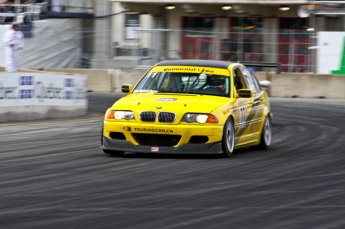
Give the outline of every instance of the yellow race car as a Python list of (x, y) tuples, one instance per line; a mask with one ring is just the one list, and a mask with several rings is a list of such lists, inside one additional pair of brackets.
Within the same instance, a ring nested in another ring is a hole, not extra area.
[(122, 92), (129, 94), (116, 102), (106, 111), (102, 134), (101, 147), (105, 153), (121, 157), (125, 152), (152, 153), (197, 154), (222, 154), (227, 157), (231, 156), (236, 148), (254, 146), (260, 149), (268, 149), (271, 143), (272, 131), (271, 125), (272, 119), (268, 96), (265, 90), (261, 89), (260, 84), (254, 74), (241, 64), (222, 61), (202, 60), (176, 60), (161, 62), (152, 67), (139, 81), (134, 88), (130, 85), (122, 85)]

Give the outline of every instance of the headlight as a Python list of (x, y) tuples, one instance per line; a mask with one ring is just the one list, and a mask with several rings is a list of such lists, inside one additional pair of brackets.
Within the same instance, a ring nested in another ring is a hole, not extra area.
[(134, 113), (131, 111), (115, 111), (111, 110), (111, 112), (110, 110), (107, 116), (108, 119), (114, 119), (119, 120), (123, 119), (128, 120), (132, 120), (136, 119), (134, 117)]
[(198, 115), (194, 114), (185, 114), (184, 119), (183, 117), (183, 121), (190, 122), (196, 122), (196, 116)]
[(211, 114), (198, 114), (188, 113), (190, 114), (185, 114), (181, 120), (189, 123), (196, 122), (203, 124), (201, 123), (217, 123), (219, 122), (216, 116), (215, 116)]

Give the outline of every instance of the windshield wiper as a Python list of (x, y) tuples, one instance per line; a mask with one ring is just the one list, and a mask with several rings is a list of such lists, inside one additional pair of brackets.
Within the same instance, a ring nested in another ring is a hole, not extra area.
[(197, 82), (198, 82), (199, 78), (204, 71), (204, 68), (199, 74), (195, 80), (193, 82), (186, 92), (187, 93), (194, 87)]

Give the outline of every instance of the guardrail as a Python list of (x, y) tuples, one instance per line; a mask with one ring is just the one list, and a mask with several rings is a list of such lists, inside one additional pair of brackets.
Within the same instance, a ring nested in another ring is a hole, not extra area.
[(5, 19), (8, 18), (13, 18), (12, 22), (22, 23), (24, 19), (25, 16), (28, 16), (29, 20), (29, 21), (38, 20), (41, 13), (46, 10), (46, 3), (39, 3), (35, 4), (0, 4), (1, 7), (11, 6), (14, 9), (10, 11), (12, 12), (1, 12), (0, 15), (0, 23), (3, 24), (5, 23)]

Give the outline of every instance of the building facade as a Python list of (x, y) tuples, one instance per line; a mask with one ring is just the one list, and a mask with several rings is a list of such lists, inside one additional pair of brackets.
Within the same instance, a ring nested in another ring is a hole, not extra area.
[(337, 15), (333, 14), (329, 15), (315, 14), (303, 15), (300, 7), (313, 8), (342, 8), (342, 4), (328, 4), (321, 2), (302, 0), (267, 0), (263, 1), (251, 0), (234, 1), (220, 0), (205, 0), (201, 1), (193, 0), (176, 1), (160, 0), (122, 0), (120, 1), (112, 1), (112, 11), (118, 14), (111, 19), (112, 34), (110, 38), (112, 47), (110, 57), (116, 62), (130, 61), (129, 66), (140, 67), (150, 66), (159, 61), (166, 59), (210, 59), (236, 61), (250, 61), (281, 62), (283, 71), (294, 72), (315, 72), (315, 54), (316, 50), (312, 48), (316, 43), (315, 35), (319, 31), (344, 31), (343, 14)]
[[(39, 19), (68, 19), (72, 20), (80, 19), (80, 26), (76, 30), (81, 31), (81, 35), (75, 34), (74, 40), (80, 39), (81, 51), (75, 66), (89, 68), (147, 68), (160, 61), (168, 59), (207, 59), (235, 61), (278, 62), (282, 64), (282, 70), (289, 72), (316, 72), (317, 57), (321, 52), (318, 46), (318, 33), (330, 31), (344, 32), (345, 1), (271, 0), (173, 0), (69, 0), (47, 1), (43, 0), (40, 4), (45, 4), (38, 16)], [(28, 10), (24, 12), (30, 18), (35, 18), (33, 12)], [(65, 34), (58, 33), (56, 37), (73, 36), (73, 33)], [(28, 9), (36, 4), (26, 4)], [(333, 35), (327, 34), (327, 39)], [(12, 16), (18, 17), (19, 13)], [(54, 31), (54, 27), (48, 30)]]

